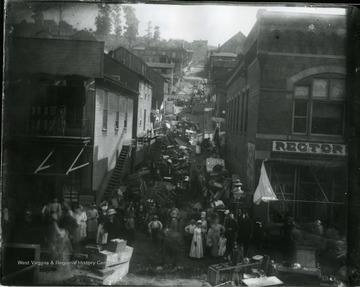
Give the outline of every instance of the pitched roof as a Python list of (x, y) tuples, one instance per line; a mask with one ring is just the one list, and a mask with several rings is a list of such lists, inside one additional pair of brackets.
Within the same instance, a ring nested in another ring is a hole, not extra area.
[(151, 62), (146, 62), (147, 65), (152, 68), (166, 68), (171, 69), (175, 67), (175, 63), (167, 63)]
[(232, 57), (236, 58), (238, 56), (234, 53), (228, 52), (219, 52), (221, 53), (217, 53), (210, 56), (215, 57)]
[(241, 32), (239, 32), (236, 34), (222, 45), (220, 48), (220, 52), (226, 52), (237, 53), (239, 49), (238, 48), (240, 45), (241, 49), (244, 45), (246, 38), (246, 36)]

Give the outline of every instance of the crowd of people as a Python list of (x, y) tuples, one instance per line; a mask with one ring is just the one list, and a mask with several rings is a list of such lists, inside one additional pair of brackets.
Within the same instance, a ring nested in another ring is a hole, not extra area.
[[(123, 197), (119, 196), (115, 205), (113, 201), (103, 201), (98, 205), (94, 204), (84, 207), (78, 204), (71, 206), (66, 201), (61, 202), (55, 197), (41, 209), (41, 231), (36, 234), (43, 234), (41, 241), (29, 238), (34, 235), (34, 227), (35, 216), (30, 210), (26, 211), (20, 228), (21, 232), (16, 234), (12, 241), (22, 243), (41, 243), (48, 247), (53, 258), (62, 258), (65, 254), (70, 255), (81, 250), (86, 244), (103, 245), (113, 239), (120, 238), (127, 240), (128, 244), (132, 245), (135, 239), (135, 230), (146, 233), (153, 241), (159, 250), (163, 247), (165, 239), (172, 236), (181, 238), (190, 257), (199, 259), (208, 256), (229, 260), (235, 248), (240, 251), (242, 257), (248, 255), (249, 245), (255, 226), (247, 213), (239, 215), (235, 220), (234, 214), (228, 210), (224, 212), (212, 208), (204, 210), (199, 209), (193, 212), (185, 211), (182, 205), (180, 210), (173, 204), (165, 208), (151, 199), (144, 202), (124, 202)], [(26, 226), (29, 230), (26, 234)]]

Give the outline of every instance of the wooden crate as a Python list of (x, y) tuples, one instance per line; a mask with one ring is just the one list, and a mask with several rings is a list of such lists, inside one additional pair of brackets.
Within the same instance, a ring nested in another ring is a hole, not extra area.
[(127, 241), (122, 239), (113, 239), (115, 240), (111, 240), (105, 245), (104, 249), (108, 251), (118, 253), (124, 251), (126, 248)]
[(238, 272), (243, 273), (250, 271), (249, 269), (254, 268), (258, 268), (260, 263), (256, 262), (252, 262), (250, 263), (239, 263), (238, 265), (234, 266), (229, 265), (229, 263), (224, 263), (212, 265), (208, 267), (207, 278), (207, 282), (213, 286), (229, 281), (232, 281), (233, 276), (234, 272)]
[(316, 253), (315, 249), (308, 247), (298, 247), (296, 250), (296, 263), (299, 263), (302, 267), (311, 268), (316, 268)]
[(96, 268), (104, 269), (111, 266), (116, 265), (130, 261), (131, 257), (132, 257), (133, 249), (132, 247), (126, 246), (125, 250), (121, 252), (115, 253), (117, 252), (103, 251), (102, 251), (96, 254), (90, 254), (89, 256), (89, 260), (96, 263), (95, 264)]
[(113, 285), (119, 282), (125, 276), (126, 276), (129, 270), (129, 266), (130, 262), (129, 261), (112, 267), (110, 268), (114, 270), (112, 274), (107, 276), (108, 275), (100, 276), (97, 274), (91, 273), (87, 274), (88, 277), (94, 280), (99, 284), (104, 285)]
[(217, 264), (215, 265), (209, 266), (207, 273), (207, 282), (213, 286), (226, 282), (231, 280), (232, 276), (231, 277), (232, 273), (231, 270), (227, 269), (228, 266), (225, 266), (225, 264)]

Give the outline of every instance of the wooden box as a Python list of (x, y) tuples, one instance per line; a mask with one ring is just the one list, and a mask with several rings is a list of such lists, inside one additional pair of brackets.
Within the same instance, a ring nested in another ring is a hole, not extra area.
[(125, 250), (127, 242), (126, 240), (120, 239), (112, 239), (114, 240), (110, 240), (105, 246), (104, 249), (109, 251), (111, 252), (115, 252), (117, 253)]
[(114, 270), (112, 274), (107, 276), (99, 276), (93, 273), (91, 273), (87, 274), (88, 277), (95, 280), (101, 285), (113, 285), (119, 282), (123, 277), (127, 275), (129, 268), (130, 261), (128, 261), (110, 268)]
[(208, 267), (207, 276), (207, 282), (213, 286), (219, 285), (220, 284), (231, 280), (232, 276), (232, 272), (228, 269), (229, 265), (227, 264), (216, 264)]
[(300, 264), (302, 267), (311, 268), (316, 268), (316, 253), (315, 249), (307, 247), (298, 247), (296, 250), (296, 257), (295, 262)]
[(101, 246), (99, 246), (95, 244), (87, 244), (85, 247), (85, 253), (87, 254), (98, 253), (102, 250)]
[(111, 252), (106, 250), (102, 251), (97, 254), (93, 254), (95, 253), (89, 255), (89, 260), (96, 263), (95, 264), (96, 268), (104, 269), (111, 266), (116, 265), (130, 261), (131, 257), (132, 257), (133, 249), (132, 247), (126, 246), (125, 250), (115, 253), (117, 252)]
[(251, 262), (249, 263), (239, 263), (239, 264), (235, 266), (229, 265), (229, 263), (224, 263), (212, 265), (208, 267), (207, 278), (207, 282), (213, 286), (215, 286), (228, 281), (232, 281), (235, 272), (240, 273), (251, 272), (252, 267), (253, 268), (258, 268), (260, 263), (256, 262)]

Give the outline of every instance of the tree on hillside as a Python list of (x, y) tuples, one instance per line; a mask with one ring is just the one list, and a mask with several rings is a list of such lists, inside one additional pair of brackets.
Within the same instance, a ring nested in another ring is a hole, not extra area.
[(153, 39), (156, 41), (160, 40), (160, 30), (159, 26), (155, 26), (154, 31)]
[(108, 4), (107, 4), (99, 4), (98, 7), (98, 14), (96, 18), (95, 17), (96, 34), (104, 36), (109, 34), (111, 29), (110, 7)]
[(114, 8), (113, 6), (111, 14), (112, 18), (112, 22), (114, 29), (114, 35), (115, 33), (117, 40), (121, 36), (122, 32), (121, 8), (121, 6), (119, 5), (114, 5)]
[(136, 15), (135, 10), (133, 7), (129, 6), (124, 6), (123, 8), (125, 20), (125, 29), (124, 36), (128, 39), (130, 48), (132, 43), (132, 42), (136, 40), (136, 36), (138, 35), (138, 27), (140, 22), (137, 18)]
[(152, 22), (150, 21), (149, 20), (148, 25), (146, 32), (146, 37), (148, 45), (150, 44), (152, 37)]

